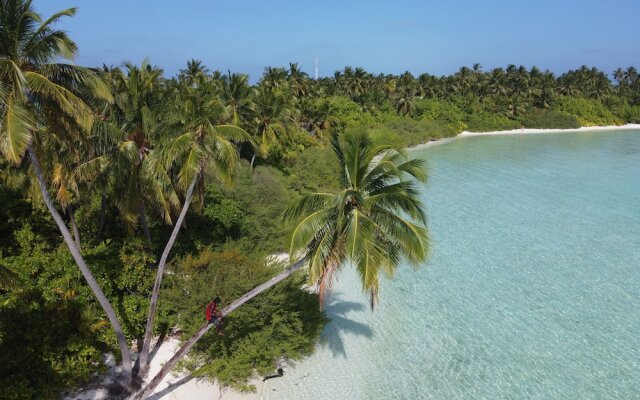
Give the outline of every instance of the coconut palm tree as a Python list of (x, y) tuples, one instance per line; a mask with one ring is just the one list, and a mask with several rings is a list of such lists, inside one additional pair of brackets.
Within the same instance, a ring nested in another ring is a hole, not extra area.
[[(297, 222), (291, 241), (291, 256), (301, 254), (301, 259), (270, 280), (252, 290), (233, 302), (221, 311), (221, 316), (226, 316), (248, 301), (290, 276), (305, 265), (309, 265), (309, 279), (311, 283), (318, 284), (322, 299), (330, 285), (335, 272), (349, 261), (353, 263), (359, 273), (364, 289), (369, 292), (372, 308), (377, 299), (380, 272), (391, 277), (403, 259), (416, 266), (426, 259), (429, 247), (426, 219), (416, 186), (416, 181), (425, 182), (426, 175), (422, 168), (422, 160), (408, 160), (404, 151), (388, 143), (387, 138), (382, 136), (372, 137), (363, 132), (347, 132), (342, 139), (334, 136), (332, 142), (342, 173), (342, 190), (337, 193), (316, 193), (305, 196), (290, 207), (285, 216), (285, 220)], [(214, 324), (207, 324), (202, 326), (164, 365), (155, 377), (133, 398), (144, 399), (151, 395), (154, 389), (179, 361)]]
[(288, 72), (286, 68), (282, 67), (266, 67), (260, 82), (261, 85), (272, 89), (277, 89), (283, 86), (287, 83)]
[(39, 136), (55, 136), (59, 141), (80, 141), (93, 125), (93, 113), (80, 96), (81, 91), (106, 100), (111, 100), (111, 94), (107, 86), (91, 70), (60, 62), (64, 60), (71, 60), (78, 48), (65, 32), (54, 28), (55, 23), (64, 17), (71, 17), (77, 11), (73, 8), (61, 11), (44, 20), (34, 9), (30, 0), (0, 0), (0, 152), (8, 161), (17, 165), (21, 163), (26, 152), (41, 191), (43, 199), (59, 229), (71, 254), (108, 318), (116, 334), (121, 351), (124, 379), (128, 383), (131, 377), (131, 360), (127, 342), (114, 310), (86, 264), (70, 233), (51, 199), (47, 182), (40, 162), (45, 156), (41, 150)]
[(116, 203), (126, 227), (132, 232), (139, 223), (148, 241), (152, 241), (146, 219), (147, 205), (158, 212), (166, 223), (172, 223), (172, 211), (179, 207), (179, 202), (162, 164), (146, 158), (152, 153), (154, 144), (159, 128), (162, 105), (158, 98), (158, 92), (162, 70), (153, 67), (145, 60), (139, 67), (131, 63), (124, 63), (124, 70), (116, 69), (111, 73), (116, 93), (114, 106), (111, 111), (110, 120), (113, 129), (120, 131), (121, 141), (111, 154), (116, 198)]
[(290, 254), (302, 252), (309, 260), (309, 281), (318, 284), (321, 297), (330, 286), (335, 272), (349, 261), (353, 263), (359, 273), (364, 289), (369, 292), (371, 307), (376, 303), (379, 283), (378, 278), (381, 271), (391, 277), (402, 259), (417, 266), (427, 258), (429, 244), (425, 216), (415, 183), (426, 181), (426, 175), (423, 169), (423, 160), (418, 159), (408, 160), (404, 151), (388, 143), (384, 136), (372, 136), (360, 131), (349, 131), (341, 138), (333, 137), (332, 146), (340, 164), (342, 189), (339, 193), (315, 193), (303, 197), (286, 212), (287, 221), (299, 221), (292, 235)]
[(467, 67), (463, 66), (455, 75), (457, 83), (456, 84), (456, 88), (459, 93), (464, 96), (468, 91), (470, 89), (473, 82), (473, 75), (471, 70)]
[[(169, 142), (161, 151), (163, 162), (169, 169), (173, 168), (177, 177), (177, 187), (185, 192), (185, 200), (170, 237), (160, 259), (153, 288), (143, 344), (140, 354), (140, 364), (139, 375), (144, 376), (148, 370), (148, 360), (158, 298), (165, 267), (170, 252), (174, 244), (192, 200), (196, 184), (204, 191), (205, 171), (209, 165), (213, 167), (217, 176), (227, 182), (231, 180), (231, 174), (239, 159), (239, 155), (234, 142), (251, 141), (250, 135), (239, 127), (231, 125), (219, 125), (220, 122), (226, 119), (224, 106), (216, 96), (214, 85), (203, 84), (196, 87), (186, 87), (176, 99), (175, 106), (171, 113), (175, 119), (175, 124), (170, 124), (167, 129), (182, 132), (179, 136)], [(161, 161), (153, 157), (154, 162)]]
[(227, 75), (223, 76), (222, 81), (222, 89), (220, 95), (221, 100), (227, 109), (227, 112), (230, 116), (230, 123), (237, 126), (242, 126), (249, 119), (254, 107), (252, 99), (252, 90), (248, 82), (248, 75), (232, 73), (229, 71)]
[(296, 99), (300, 100), (309, 95), (309, 79), (308, 75), (299, 68), (298, 63), (289, 63), (289, 68), (287, 78), (291, 92), (296, 98)]
[(189, 86), (194, 85), (198, 80), (204, 78), (209, 71), (203, 64), (200, 60), (193, 59), (189, 61), (188, 60), (186, 69), (180, 70), (179, 73), (179, 79)]
[(413, 116), (414, 111), (415, 107), (415, 92), (411, 87), (407, 86), (403, 86), (397, 93), (395, 97), (395, 102), (394, 104), (396, 112), (400, 115), (407, 116)]
[(278, 143), (287, 133), (287, 124), (293, 120), (290, 98), (282, 91), (266, 85), (260, 84), (256, 90), (254, 98), (254, 108), (253, 125), (256, 129), (254, 133), (256, 146), (250, 165), (253, 170), (255, 160), (257, 156), (266, 157), (270, 152), (272, 147)]
[(350, 67), (345, 67), (343, 77), (346, 91), (349, 96), (356, 97), (363, 96), (361, 95), (365, 94), (368, 88), (368, 83), (369, 75), (363, 68), (359, 67), (354, 69)]

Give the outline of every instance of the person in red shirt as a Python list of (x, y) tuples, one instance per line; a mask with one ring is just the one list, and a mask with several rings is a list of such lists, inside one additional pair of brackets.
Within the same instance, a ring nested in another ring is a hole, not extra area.
[(218, 336), (223, 336), (222, 327), (222, 318), (217, 308), (218, 304), (220, 304), (221, 300), (218, 296), (214, 300), (207, 305), (205, 315), (206, 315), (206, 319), (209, 324), (216, 323), (216, 329)]

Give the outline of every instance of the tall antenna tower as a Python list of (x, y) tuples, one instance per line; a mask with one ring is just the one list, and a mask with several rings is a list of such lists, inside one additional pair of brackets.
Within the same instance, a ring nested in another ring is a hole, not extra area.
[(318, 80), (319, 76), (319, 63), (317, 55), (315, 58), (315, 80)]

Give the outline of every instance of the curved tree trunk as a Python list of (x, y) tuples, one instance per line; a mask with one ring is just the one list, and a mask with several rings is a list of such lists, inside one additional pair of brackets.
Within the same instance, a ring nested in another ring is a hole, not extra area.
[(257, 152), (254, 152), (254, 153), (251, 159), (250, 166), (250, 168), (253, 172), (254, 167), (254, 163), (256, 158)]
[(106, 196), (104, 192), (101, 195), (101, 203), (100, 216), (98, 229), (97, 234), (97, 241), (100, 242), (102, 241), (104, 233), (106, 218)]
[(121, 353), (123, 370), (123, 380), (125, 385), (130, 385), (132, 376), (131, 369), (131, 358), (128, 344), (118, 319), (114, 310), (95, 279), (75, 244), (70, 233), (60, 215), (56, 209), (49, 195), (45, 181), (39, 163), (32, 147), (29, 145), (28, 153), (46, 205), (57, 225), (71, 254), (87, 282), (107, 316), (114, 330), (117, 337)]
[[(164, 365), (161, 369), (142, 390), (133, 397), (134, 400), (140, 400), (145, 399), (151, 395), (155, 389), (182, 357), (184, 357), (197, 342), (206, 332), (214, 326), (214, 324), (205, 323), (170, 359)], [(242, 296), (221, 311), (222, 318), (253, 298), (290, 276), (305, 265), (306, 259), (303, 258), (290, 266), (290, 267), (270, 280), (258, 286)]]
[(193, 196), (195, 186), (198, 180), (199, 174), (196, 174), (193, 179), (187, 191), (186, 197), (180, 214), (174, 225), (173, 230), (164, 250), (159, 262), (155, 281), (150, 302), (150, 306), (143, 343), (139, 358), (139, 372), (137, 376), (144, 377), (148, 371), (149, 365), (149, 352), (153, 331), (153, 327), (160, 288), (167, 259), (176, 239), (177, 235), (181, 228)]
[(74, 210), (72, 205), (67, 206), (67, 212), (69, 217), (71, 226), (72, 228), (74, 240), (77, 246), (78, 250), (81, 250), (81, 242), (79, 230), (75, 219), (75, 210)]

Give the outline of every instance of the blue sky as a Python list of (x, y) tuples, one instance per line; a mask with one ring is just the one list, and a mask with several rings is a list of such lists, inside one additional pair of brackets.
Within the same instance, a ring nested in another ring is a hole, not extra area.
[(308, 1), (304, 0), (154, 0), (60, 0), (52, 1), (34, 0), (36, 9), (45, 16), (67, 7), (78, 6), (78, 14), (60, 24), (79, 45), (78, 65), (118, 65), (126, 60), (138, 63), (148, 56), (152, 64), (162, 67), (168, 76), (172, 76), (192, 58), (201, 59), (208, 68), (249, 73), (254, 81), (266, 66), (282, 66), (295, 61), (312, 76), (315, 56), (319, 58), (320, 76), (326, 76), (347, 65), (363, 67), (370, 72), (400, 73), (408, 70), (415, 74), (426, 72), (438, 75), (455, 72), (460, 66), (478, 62), (486, 69), (511, 63), (562, 72), (582, 65), (595, 66), (609, 73), (618, 66), (640, 65), (640, 45), (637, 21), (640, 16), (640, 0), (540, 0), (536, 1), (498, 0), (397, 0), (393, 1), (333, 0)]

